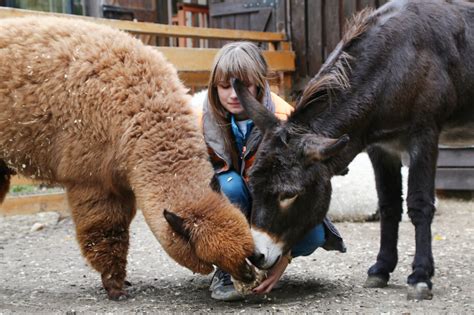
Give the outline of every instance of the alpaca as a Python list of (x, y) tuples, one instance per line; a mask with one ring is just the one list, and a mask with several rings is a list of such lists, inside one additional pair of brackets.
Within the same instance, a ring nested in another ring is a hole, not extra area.
[(229, 272), (238, 280), (253, 281), (255, 274), (245, 259), (252, 254), (254, 246), (247, 220), (225, 197), (210, 188), (213, 170), (208, 158), (205, 144), (196, 119), (189, 105), (190, 99), (174, 68), (160, 53), (124, 32), (80, 20), (51, 17), (25, 17), (0, 20), (0, 202), (8, 191), (11, 174), (18, 174), (65, 187), (82, 254), (91, 266), (101, 274), (103, 286), (111, 299), (121, 299), (128, 296), (124, 288), (129, 237), (129, 226), (137, 207), (141, 209), (148, 225), (167, 253), (180, 264), (197, 273), (209, 274), (215, 265)]

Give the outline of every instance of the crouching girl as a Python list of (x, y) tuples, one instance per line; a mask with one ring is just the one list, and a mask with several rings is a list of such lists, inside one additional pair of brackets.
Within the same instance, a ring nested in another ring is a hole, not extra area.
[[(230, 83), (231, 78), (237, 78), (246, 83), (249, 90), (265, 107), (271, 111), (280, 119), (286, 119), (292, 110), (291, 106), (275, 94), (271, 92), (267, 81), (268, 71), (268, 66), (257, 46), (248, 42), (236, 42), (225, 45), (216, 56), (210, 78), (208, 89), (208, 96), (203, 103), (203, 115), (202, 120), (204, 136), (216, 174), (216, 178), (221, 190), (233, 204), (237, 205), (246, 216), (250, 219), (252, 197), (247, 185), (248, 172), (258, 148), (262, 135), (249, 118), (240, 103), (235, 92)], [(331, 250), (345, 251), (344, 243), (338, 232), (327, 218), (323, 223), (318, 225), (285, 256), (276, 263), (268, 273), (267, 278), (253, 291), (258, 294), (269, 293), (281, 277), (292, 257), (311, 255), (319, 247)], [(228, 273), (218, 269), (214, 275), (211, 285), (212, 298), (219, 300), (230, 301), (242, 299), (242, 295), (236, 291)]]

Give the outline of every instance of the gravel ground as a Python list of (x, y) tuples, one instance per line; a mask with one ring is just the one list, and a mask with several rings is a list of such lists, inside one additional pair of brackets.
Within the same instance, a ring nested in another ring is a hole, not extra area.
[(418, 302), (406, 300), (406, 282), (414, 252), (414, 229), (405, 216), (400, 226), (399, 262), (388, 287), (383, 289), (366, 289), (361, 286), (365, 280), (367, 268), (374, 262), (378, 250), (379, 231), (378, 222), (354, 222), (374, 212), (376, 201), (370, 167), (365, 156), (361, 155), (351, 166), (350, 176), (334, 179), (334, 197), (330, 212), (333, 217), (345, 221), (336, 223), (346, 242), (349, 251), (344, 254), (317, 250), (312, 256), (294, 259), (282, 279), (283, 287), (266, 296), (252, 296), (242, 302), (227, 303), (211, 300), (208, 286), (212, 276), (195, 275), (178, 265), (167, 256), (156, 241), (139, 213), (132, 224), (132, 235), (128, 269), (131, 298), (120, 302), (109, 301), (100, 283), (100, 276), (88, 267), (81, 256), (75, 240), (74, 228), (70, 218), (60, 219), (57, 213), (43, 213), (25, 216), (0, 217), (0, 314), (20, 313), (84, 313), (191, 312), (286, 312), (335, 313), (342, 312), (388, 314), (430, 313), (463, 314), (474, 313), (473, 283), (474, 261), (471, 245), (474, 240), (474, 199), (438, 199), (438, 211), (433, 224), (433, 249), (436, 267), (434, 282), (434, 300)]

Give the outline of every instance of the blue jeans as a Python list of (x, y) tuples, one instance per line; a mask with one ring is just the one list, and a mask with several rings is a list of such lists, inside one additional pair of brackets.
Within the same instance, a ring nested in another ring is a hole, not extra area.
[[(231, 203), (238, 206), (248, 219), (251, 211), (251, 197), (246, 184), (240, 174), (232, 170), (217, 175), (221, 190), (222, 193), (227, 196)], [(325, 242), (325, 232), (323, 224), (319, 224), (306, 235), (303, 240), (298, 243), (292, 248), (291, 253), (292, 257), (307, 256), (311, 254), (319, 247), (323, 246)]]

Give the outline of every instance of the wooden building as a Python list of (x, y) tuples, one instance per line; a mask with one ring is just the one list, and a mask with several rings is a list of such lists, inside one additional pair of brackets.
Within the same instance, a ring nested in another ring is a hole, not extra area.
[[(111, 18), (202, 27), (262, 31), (281, 32), (285, 34), (292, 44), (292, 48), (296, 55), (296, 69), (294, 79), (295, 90), (299, 90), (318, 70), (325, 59), (341, 38), (346, 20), (355, 12), (368, 6), (376, 8), (389, 0), (0, 0), (1, 5), (33, 10), (37, 10)], [(209, 41), (186, 39), (161, 39), (149, 38), (147, 44), (166, 46), (207, 47), (220, 48), (226, 41), (218, 40)]]
[[(351, 17), (355, 12), (367, 7), (379, 7), (389, 0), (255, 0), (251, 1), (227, 0), (209, 0), (210, 27), (283, 32), (292, 43), (292, 47), (296, 54), (296, 69), (294, 79), (295, 90), (301, 89), (308, 80), (316, 74), (322, 64), (341, 38), (347, 18)], [(221, 46), (221, 42), (215, 46)]]

